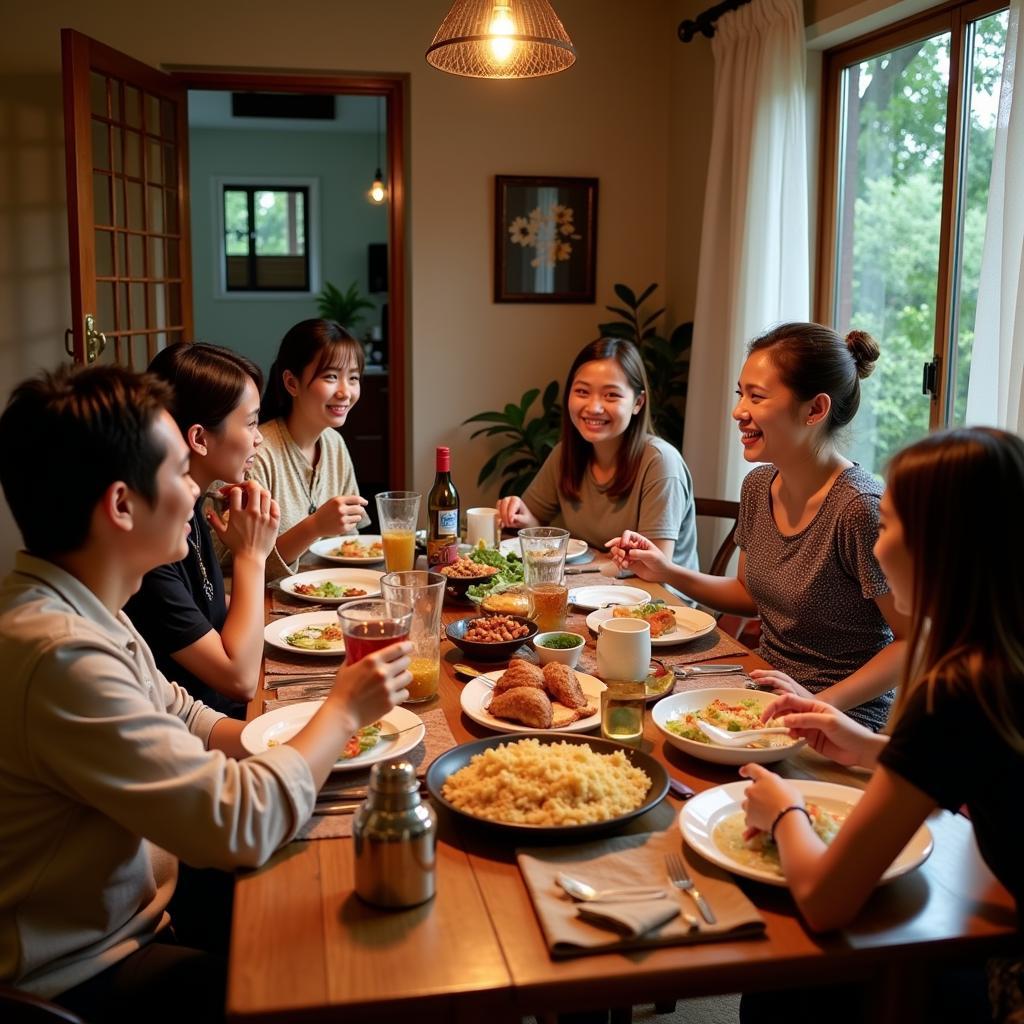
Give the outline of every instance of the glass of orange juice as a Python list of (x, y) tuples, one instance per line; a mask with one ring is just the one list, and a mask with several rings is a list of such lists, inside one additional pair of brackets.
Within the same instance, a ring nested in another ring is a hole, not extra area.
[(406, 572), (413, 570), (415, 559), (415, 534), (421, 497), (420, 493), (405, 491), (386, 491), (376, 495), (386, 570), (390, 572)]
[(409, 606), (413, 613), (408, 639), (414, 646), (409, 668), (414, 680), (409, 687), (409, 703), (429, 700), (437, 694), (440, 669), (440, 632), (441, 614), (447, 578), (439, 573), (417, 570), (387, 573), (380, 581), (384, 598)]

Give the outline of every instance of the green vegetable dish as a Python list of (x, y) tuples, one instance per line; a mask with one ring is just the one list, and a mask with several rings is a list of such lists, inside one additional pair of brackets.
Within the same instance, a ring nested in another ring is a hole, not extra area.
[[(697, 718), (731, 732), (739, 732), (777, 723), (775, 718), (766, 723), (761, 722), (762, 703), (751, 697), (731, 704), (718, 698), (702, 708), (666, 722), (665, 727), (671, 732), (685, 739), (709, 745), (711, 740), (696, 724)], [(790, 746), (795, 740), (787, 736), (772, 736), (751, 742), (750, 747)]]
[(570, 649), (578, 646), (581, 638), (577, 634), (561, 633), (546, 638), (538, 645), (550, 649)]
[(476, 547), (469, 553), (468, 558), (480, 564), (494, 567), (499, 570), (485, 582), (468, 587), (466, 593), (470, 600), (478, 603), (491, 594), (497, 594), (514, 587), (521, 586), (524, 582), (523, 564), (521, 558), (512, 553), (506, 556), (494, 549)]

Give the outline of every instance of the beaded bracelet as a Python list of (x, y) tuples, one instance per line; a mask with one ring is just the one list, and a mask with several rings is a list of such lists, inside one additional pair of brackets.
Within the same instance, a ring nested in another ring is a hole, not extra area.
[(776, 842), (775, 835), (776, 829), (783, 817), (794, 810), (802, 813), (806, 816), (809, 823), (814, 826), (809, 812), (804, 805), (790, 805), (778, 813), (773, 822), (770, 828), (770, 836), (773, 842)]

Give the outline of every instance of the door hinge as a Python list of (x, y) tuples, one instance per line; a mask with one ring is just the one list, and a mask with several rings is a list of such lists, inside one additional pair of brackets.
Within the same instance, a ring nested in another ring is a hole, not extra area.
[(937, 357), (923, 365), (922, 388), (922, 394), (931, 396), (933, 401), (938, 398), (939, 360)]

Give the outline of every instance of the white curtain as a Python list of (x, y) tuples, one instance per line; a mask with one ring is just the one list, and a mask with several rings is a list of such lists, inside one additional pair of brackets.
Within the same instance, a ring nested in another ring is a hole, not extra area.
[(719, 19), (711, 46), (715, 62), (712, 137), (703, 219), (691, 365), (683, 451), (699, 496), (736, 499), (747, 467), (742, 458), (735, 422), (730, 418), (736, 384), (748, 342), (776, 322), (808, 319), (810, 303), (804, 27), (800, 0), (757, 0)]
[(1024, 250), (1024, 97), (1015, 102), (1015, 78), (1017, 67), (1024, 69), (1024, 34), (1020, 30), (1022, 0), (1012, 0), (1010, 6), (983, 251), (966, 415), (967, 423), (991, 425), (1024, 434)]

